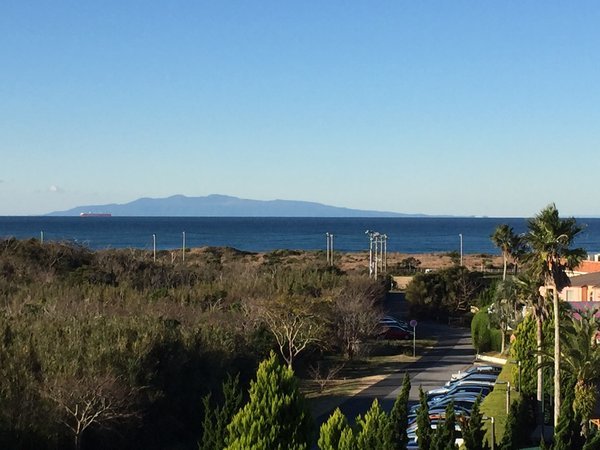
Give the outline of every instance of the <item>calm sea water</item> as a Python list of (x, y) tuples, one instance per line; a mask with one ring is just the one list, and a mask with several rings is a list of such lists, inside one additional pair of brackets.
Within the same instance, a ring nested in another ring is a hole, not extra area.
[[(184, 231), (186, 239), (186, 247), (227, 246), (248, 251), (269, 251), (277, 249), (313, 250), (326, 248), (325, 232), (334, 233), (335, 251), (367, 251), (369, 244), (365, 231), (372, 230), (388, 235), (388, 252), (416, 253), (460, 251), (459, 233), (463, 235), (463, 253), (499, 253), (490, 240), (490, 236), (497, 225), (508, 222), (518, 234), (526, 231), (526, 219), (478, 218), (283, 218), (129, 217), (0, 217), (0, 237), (39, 238), (42, 231), (45, 240), (70, 241), (93, 249), (116, 248), (130, 248), (151, 249), (155, 234), (158, 249), (181, 248)], [(600, 219), (581, 219), (577, 223), (585, 224), (586, 228), (576, 243), (591, 253), (600, 252)]]

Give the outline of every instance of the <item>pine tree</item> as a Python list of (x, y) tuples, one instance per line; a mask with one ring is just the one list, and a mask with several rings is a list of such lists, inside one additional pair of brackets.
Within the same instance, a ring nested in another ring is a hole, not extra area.
[(432, 434), (431, 424), (429, 416), (429, 410), (427, 402), (427, 398), (421, 386), (419, 387), (420, 407), (417, 414), (417, 441), (420, 450), (429, 450), (431, 446)]
[(600, 432), (596, 431), (595, 433), (590, 433), (586, 442), (582, 450), (600, 450)]
[(386, 435), (389, 429), (389, 418), (385, 412), (380, 408), (378, 400), (374, 399), (371, 407), (367, 412), (363, 418), (359, 415), (357, 418), (357, 427), (356, 443), (358, 449), (379, 450), (389, 450)]
[[(340, 447), (340, 442), (345, 431), (349, 429), (352, 436), (352, 431), (349, 427), (346, 416), (341, 412), (339, 408), (336, 409), (329, 418), (328, 421), (323, 424), (320, 429), (320, 434), (318, 442), (319, 449), (324, 450), (338, 450)], [(346, 436), (345, 439), (348, 440), (350, 436)]]
[(390, 413), (389, 429), (387, 438), (389, 442), (389, 448), (396, 449), (405, 449), (408, 443), (407, 429), (408, 425), (408, 402), (411, 386), (410, 378), (407, 372), (405, 373), (401, 389), (396, 399), (393, 407)]
[(303, 398), (298, 389), (298, 383), (291, 368), (282, 365), (277, 361), (275, 353), (271, 352), (270, 357), (259, 365), (256, 376), (256, 380), (251, 382), (249, 394), (250, 398), (248, 402), (233, 418), (228, 427), (227, 449), (234, 450), (248, 449), (261, 450), (292, 450), (307, 449), (311, 440), (312, 422)]
[(231, 421), (233, 417), (242, 405), (242, 394), (239, 387), (239, 377), (232, 378), (228, 376), (227, 380), (223, 382), (222, 386), (223, 394), (223, 403), (219, 406), (213, 407), (210, 402), (211, 394), (206, 395), (203, 400), (204, 411), (203, 432), (202, 440), (198, 444), (199, 450), (206, 450), (223, 449), (225, 446), (225, 440), (227, 433), (227, 426)]
[(455, 443), (456, 435), (455, 427), (456, 425), (456, 420), (453, 400), (447, 406), (445, 412), (445, 419), (439, 423), (432, 439), (431, 448), (433, 450), (455, 450), (457, 447)]
[(487, 443), (484, 441), (485, 437), (485, 430), (483, 426), (483, 416), (480, 410), (481, 400), (481, 396), (479, 396), (473, 406), (470, 418), (463, 422), (463, 434), (465, 446), (467, 450), (487, 450), (488, 448)]

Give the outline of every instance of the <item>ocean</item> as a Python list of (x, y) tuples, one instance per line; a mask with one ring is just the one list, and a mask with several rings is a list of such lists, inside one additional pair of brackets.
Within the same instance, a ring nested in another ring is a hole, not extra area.
[[(15, 237), (19, 239), (39, 238), (43, 235), (45, 241), (68, 241), (94, 249), (123, 248), (152, 249), (155, 234), (157, 249), (182, 248), (184, 232), (186, 248), (208, 246), (225, 246), (247, 251), (261, 252), (279, 249), (316, 250), (326, 248), (326, 233), (334, 234), (334, 250), (345, 252), (368, 251), (369, 241), (366, 229), (388, 235), (387, 252), (420, 253), (460, 251), (460, 236), (462, 234), (464, 254), (475, 253), (499, 254), (498, 249), (491, 243), (490, 236), (498, 224), (506, 223), (513, 227), (516, 233), (526, 232), (526, 219), (516, 218), (436, 218), (432, 217), (404, 218), (332, 218), (184, 217), (50, 217), (46, 216), (24, 217), (6, 217), (0, 217), (0, 238)], [(585, 225), (585, 229), (577, 240), (576, 245), (584, 248), (590, 253), (600, 253), (600, 219), (577, 218), (578, 223)]]

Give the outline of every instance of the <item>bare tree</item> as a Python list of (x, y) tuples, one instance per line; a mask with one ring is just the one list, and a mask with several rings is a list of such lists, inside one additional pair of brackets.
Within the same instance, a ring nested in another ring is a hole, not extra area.
[(75, 448), (79, 450), (83, 433), (93, 425), (108, 427), (124, 420), (136, 420), (140, 418), (140, 413), (137, 407), (137, 400), (139, 389), (128, 386), (118, 377), (107, 373), (107, 375), (86, 377), (64, 377), (56, 379), (46, 387), (45, 395), (56, 404), (61, 412), (59, 420), (69, 429), (73, 436)]
[(345, 364), (326, 365), (322, 365), (321, 362), (317, 362), (316, 366), (310, 366), (308, 370), (309, 374), (311, 377), (319, 387), (319, 392), (323, 392), (328, 383), (335, 378), (340, 371), (344, 368)]
[(274, 336), (277, 342), (281, 354), (290, 369), (293, 363), (296, 356), (306, 349), (309, 344), (319, 342), (323, 331), (324, 316), (319, 314), (317, 300), (306, 298), (286, 298), (273, 301), (265, 301), (259, 304), (259, 316)]
[(351, 360), (357, 352), (362, 341), (376, 331), (381, 314), (377, 304), (380, 298), (384, 294), (379, 285), (359, 280), (354, 280), (349, 282), (335, 299), (333, 306), (333, 313), (336, 337), (346, 356)]

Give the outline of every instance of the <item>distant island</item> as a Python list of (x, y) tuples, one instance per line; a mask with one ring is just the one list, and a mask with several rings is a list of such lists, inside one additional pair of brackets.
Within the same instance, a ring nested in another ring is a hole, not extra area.
[(193, 217), (370, 217), (424, 217), (424, 214), (407, 214), (383, 211), (362, 210), (326, 205), (314, 202), (286, 200), (272, 200), (268, 201), (245, 199), (230, 196), (213, 194), (201, 197), (189, 197), (182, 195), (176, 195), (165, 198), (142, 198), (123, 204), (83, 205), (68, 210), (51, 212), (47, 216), (75, 216), (100, 214), (108, 216), (144, 216)]

